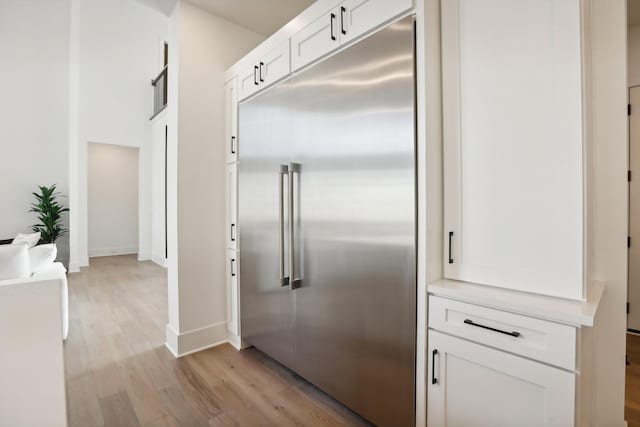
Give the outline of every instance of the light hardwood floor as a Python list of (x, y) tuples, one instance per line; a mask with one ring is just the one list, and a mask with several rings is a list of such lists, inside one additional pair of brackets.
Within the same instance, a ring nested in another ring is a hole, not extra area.
[(239, 352), (226, 344), (176, 360), (164, 346), (167, 306), (166, 271), (150, 262), (138, 262), (134, 256), (115, 256), (91, 259), (91, 267), (69, 276), (70, 308), (70, 332), (65, 347), (68, 416), (71, 427), (114, 426), (314, 426), (368, 425), (363, 420), (303, 380), (254, 349)]
[(637, 335), (627, 334), (627, 354), (629, 363), (626, 368), (626, 389), (625, 412), (625, 418), (628, 423), (628, 427), (640, 427), (640, 336)]

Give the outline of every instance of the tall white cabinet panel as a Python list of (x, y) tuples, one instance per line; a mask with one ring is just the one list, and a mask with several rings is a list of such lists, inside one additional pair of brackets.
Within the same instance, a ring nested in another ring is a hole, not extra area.
[(384, 0), (345, 0), (339, 8), (339, 20), (341, 43), (345, 43), (363, 34), (369, 30), (394, 17), (410, 9), (413, 5), (413, 0), (396, 0), (392, 1)]
[(226, 248), (237, 250), (238, 246), (237, 207), (237, 163), (226, 165)]
[(574, 426), (575, 374), (444, 334), (430, 330), (428, 335), (429, 349), (428, 423), (429, 427), (490, 426), (495, 427), (532, 426)]
[(226, 255), (226, 268), (227, 290), (226, 299), (227, 297), (227, 328), (229, 332), (236, 336), (239, 336), (239, 314), (238, 310), (239, 304), (238, 274), (239, 268), (239, 259), (238, 252), (227, 248)]
[(578, 300), (583, 299), (583, 204), (583, 159), (580, 0), (547, 0), (518, 2), (517, 8), (504, 0), (447, 0), (442, 3), (444, 178), (444, 271), (447, 278)]
[(296, 70), (325, 55), (340, 46), (340, 8), (336, 7), (295, 34), (291, 38), (291, 60), (292, 70)]
[(237, 78), (235, 77), (227, 82), (225, 86), (225, 157), (226, 163), (231, 163), (237, 161), (238, 144), (237, 131)]

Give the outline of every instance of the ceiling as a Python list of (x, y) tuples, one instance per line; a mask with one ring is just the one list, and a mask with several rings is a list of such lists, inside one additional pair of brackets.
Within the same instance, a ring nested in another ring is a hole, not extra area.
[[(238, 25), (268, 37), (283, 26), (314, 2), (316, 0), (189, 0), (189, 2)], [(168, 16), (178, 0), (136, 0), (155, 9)]]
[(268, 36), (272, 34), (308, 7), (315, 0), (190, 0), (190, 2), (199, 6), (217, 15), (241, 26), (263, 35)]
[(640, 0), (628, 0), (627, 7), (627, 13), (628, 25), (629, 27), (637, 25), (640, 25)]

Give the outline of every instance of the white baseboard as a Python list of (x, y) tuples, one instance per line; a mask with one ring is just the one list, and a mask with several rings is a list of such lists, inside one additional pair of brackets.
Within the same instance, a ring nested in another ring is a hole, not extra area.
[(152, 260), (151, 254), (148, 252), (138, 252), (138, 261), (145, 261)]
[(166, 332), (166, 341), (165, 345), (171, 352), (174, 356), (178, 358), (228, 342), (226, 325), (226, 321), (193, 330), (180, 333), (176, 331), (169, 325), (167, 325)]
[(71, 273), (76, 273), (80, 272), (80, 265), (78, 261), (74, 261), (70, 260), (69, 265), (68, 272)]
[(242, 350), (242, 345), (241, 338), (238, 336), (228, 331), (227, 330), (228, 336), (228, 341), (232, 346), (238, 350)]
[(112, 256), (117, 255), (138, 254), (138, 248), (134, 246), (130, 247), (122, 247), (100, 248), (93, 248), (88, 250), (89, 258), (94, 257)]
[(166, 258), (162, 257), (152, 256), (151, 259), (153, 262), (162, 267), (167, 268), (168, 266), (168, 261)]

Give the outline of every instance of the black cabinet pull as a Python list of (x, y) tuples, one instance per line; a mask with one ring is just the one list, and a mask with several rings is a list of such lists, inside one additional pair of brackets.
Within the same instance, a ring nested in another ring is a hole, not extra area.
[(256, 64), (254, 67), (254, 83), (255, 85), (259, 85), (258, 80), (258, 75), (257, 77), (258, 71), (258, 67)]
[(346, 36), (346, 32), (344, 24), (345, 14), (346, 11), (345, 7), (341, 7), (341, 33)]
[(231, 137), (230, 148), (231, 154), (236, 154), (235, 145), (235, 141), (236, 137), (234, 136)]
[(330, 24), (331, 36), (331, 40), (336, 40), (336, 38), (334, 34), (334, 23), (336, 16), (334, 13), (331, 13), (330, 18)]
[(452, 257), (452, 240), (454, 233), (455, 232), (451, 231), (449, 232), (448, 241), (448, 262), (449, 264), (453, 264), (454, 261)]
[(230, 240), (233, 242), (237, 241), (234, 235), (234, 231), (235, 225), (233, 222), (230, 227)]
[(438, 354), (438, 350), (436, 349), (435, 348), (432, 352), (432, 377), (431, 384), (434, 385), (438, 383), (438, 380), (435, 375), (435, 359)]
[(483, 325), (476, 323), (469, 319), (465, 319), (464, 322), (466, 324), (484, 329), (490, 330), (499, 333), (518, 338), (521, 334), (518, 332), (513, 331), (513, 332), (506, 331)]
[(262, 62), (260, 62), (259, 67), (259, 78), (260, 82), (264, 82), (263, 75), (263, 71), (264, 63)]
[(235, 259), (232, 258), (230, 264), (231, 276), (234, 277), (236, 276), (236, 272), (234, 271), (234, 267)]

